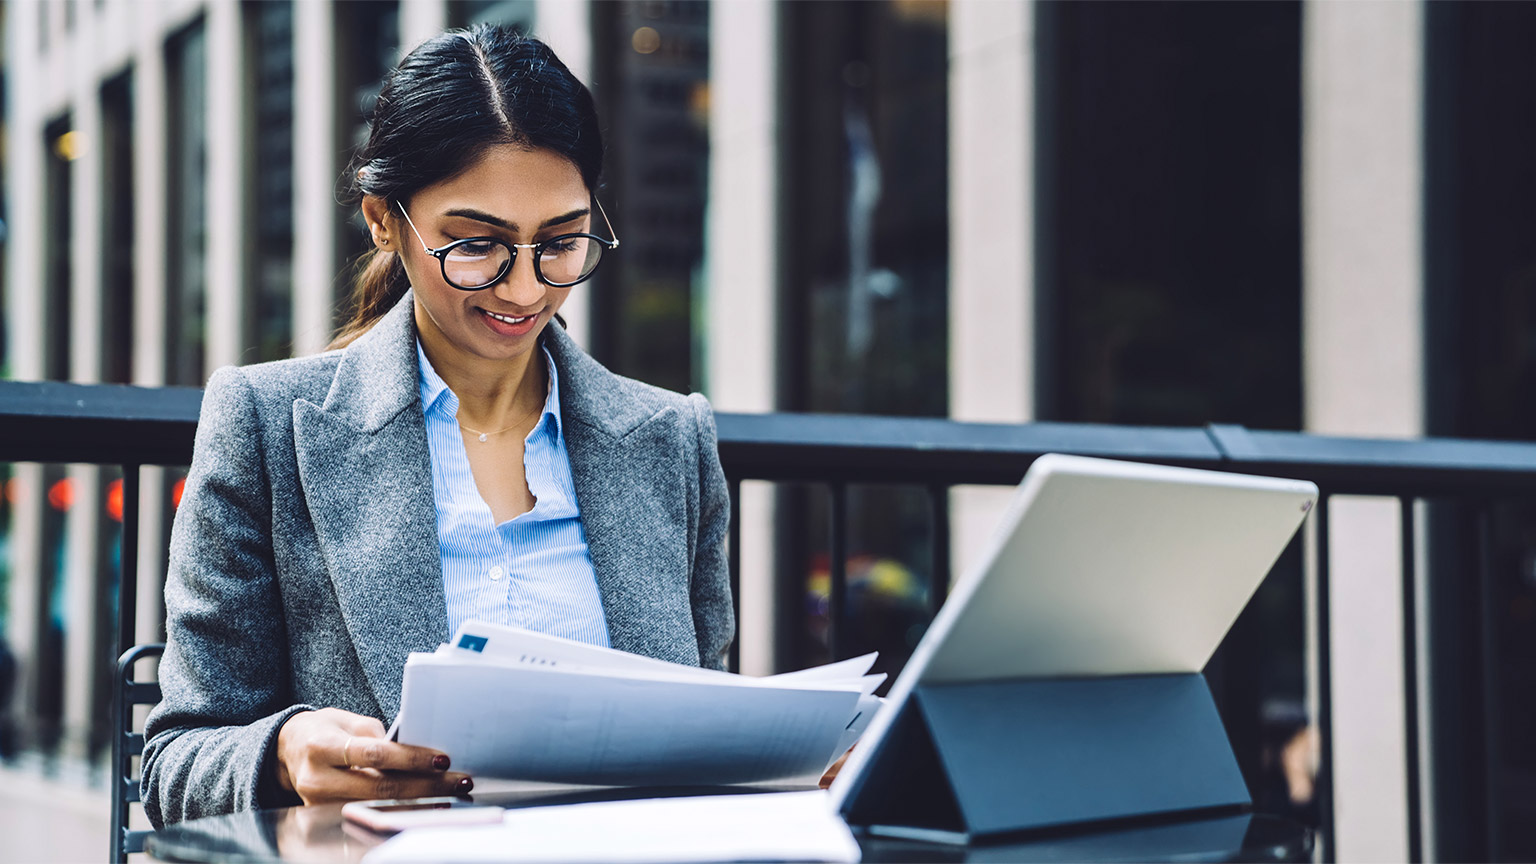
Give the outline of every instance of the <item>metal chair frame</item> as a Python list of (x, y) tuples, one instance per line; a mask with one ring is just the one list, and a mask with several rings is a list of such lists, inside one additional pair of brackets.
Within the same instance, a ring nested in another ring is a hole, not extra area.
[(109, 861), (126, 864), (128, 854), (144, 852), (144, 840), (152, 834), (153, 830), (131, 830), (128, 825), (130, 804), (140, 802), (140, 778), (134, 776), (132, 759), (144, 752), (145, 734), (134, 730), (133, 709), (139, 705), (153, 705), (162, 700), (159, 681), (137, 681), (133, 679), (135, 663), (140, 660), (161, 656), (165, 648), (164, 644), (145, 644), (130, 648), (120, 656), (116, 675), (113, 682), (112, 707), (116, 728), (112, 744), (112, 778), (113, 788)]

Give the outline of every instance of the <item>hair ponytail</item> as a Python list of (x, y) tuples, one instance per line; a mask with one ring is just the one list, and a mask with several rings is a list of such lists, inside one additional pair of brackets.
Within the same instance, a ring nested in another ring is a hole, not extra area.
[[(590, 191), (597, 190), (603, 162), (602, 136), (591, 94), (543, 42), (483, 23), (469, 29), (445, 32), (416, 47), (387, 75), (371, 111), (369, 137), (357, 153), (349, 171), (349, 198), (353, 204), (373, 195), (390, 202), (409, 201), (417, 191), (455, 176), (482, 157), (488, 148), (508, 143), (531, 149), (545, 149), (572, 161)], [(366, 332), (403, 297), (410, 285), (398, 254), (373, 249), (360, 258), (355, 272), (350, 316), (328, 348), (345, 347)]]
[(355, 270), (351, 300), (351, 316), (325, 350), (332, 350), (345, 347), (364, 334), (398, 302), (410, 287), (408, 278), (398, 253), (374, 248), (361, 256)]

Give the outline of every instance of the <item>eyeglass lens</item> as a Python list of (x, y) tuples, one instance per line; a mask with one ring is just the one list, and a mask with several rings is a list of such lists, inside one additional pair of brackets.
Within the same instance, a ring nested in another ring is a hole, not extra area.
[[(444, 274), (449, 282), (461, 288), (476, 289), (491, 285), (504, 276), (513, 259), (513, 250), (502, 242), (486, 240), (461, 243), (446, 251), (442, 259)], [(588, 236), (571, 235), (551, 239), (538, 250), (537, 271), (543, 281), (557, 285), (565, 285), (580, 281), (590, 275), (600, 262), (604, 245)]]

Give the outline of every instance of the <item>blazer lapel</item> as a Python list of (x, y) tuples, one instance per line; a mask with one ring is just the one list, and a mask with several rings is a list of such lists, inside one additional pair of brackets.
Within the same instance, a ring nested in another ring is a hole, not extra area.
[(656, 414), (624, 391), (620, 380), (580, 350), (557, 325), (550, 325), (544, 338), (561, 376), (561, 409), (573, 482), (613, 649), (696, 666), (699, 660), (688, 590), (689, 568), (685, 546), (662, 527), (688, 525), (687, 468), (676, 440), (677, 419), (671, 407)]
[(323, 406), (303, 399), (295, 403), (293, 420), (298, 471), (325, 565), (331, 578), (346, 626), (385, 720), (398, 713), (403, 665), (411, 651), (430, 651), (449, 637), (437, 537), (430, 457), (419, 399), (412, 296), (409, 292), (369, 333), (345, 349)]

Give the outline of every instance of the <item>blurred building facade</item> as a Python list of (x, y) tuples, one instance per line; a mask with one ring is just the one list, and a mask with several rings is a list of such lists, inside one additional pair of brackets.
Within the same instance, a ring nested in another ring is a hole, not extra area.
[[(644, 0), (13, 0), (5, 6), (4, 375), (15, 379), (200, 386), (214, 368), (321, 351), (345, 312), (350, 263), (366, 236), (337, 193), (381, 76), (409, 47), (444, 28), (492, 20), (543, 37), (595, 92), (610, 151), (602, 198), (625, 247), (564, 309), (574, 335), (615, 371), (679, 390), (704, 390), (720, 411), (814, 411), (1181, 426), (1223, 423), (1363, 436), (1536, 437), (1524, 384), (1536, 370), (1536, 173), (1530, 45), (1536, 14), (1518, 4), (1151, 4), (898, 0), (846, 3)], [(21, 659), (22, 738), (34, 745), (87, 754), (105, 739), (95, 713), (107, 682), (77, 673), (108, 648), (122, 489), (110, 468), (22, 465), (7, 467), (0, 522), (5, 638)], [(1403, 858), (1405, 852), (1398, 510), (1393, 503), (1360, 499), (1332, 507), (1332, 635), (1340, 857)], [(756, 673), (817, 661), (826, 568), (826, 503), (810, 489), (744, 487), (742, 667)], [(1295, 553), (1283, 559), (1210, 668), (1248, 778), (1279, 778), (1278, 750), (1308, 717), (1308, 579)], [(899, 659), (921, 635), (930, 532), (922, 489), (851, 489), (850, 576), (883, 623), (867, 644)], [(1501, 523), (1510, 655), (1528, 645), (1536, 603), (1530, 514), (1511, 508)], [(957, 574), (999, 516), (1007, 490), (955, 489), (950, 500)], [(164, 470), (143, 484), (145, 538), (165, 537), (180, 475)], [(143, 580), (139, 638), (161, 632), (159, 583)], [(1536, 777), (1536, 752), (1511, 735), (1510, 778)], [(775, 615), (806, 618), (804, 644), (774, 644)], [(164, 542), (142, 542), (140, 573), (163, 573)], [(1522, 701), (1505, 707), (1510, 730), (1531, 717)], [(1516, 690), (1530, 664), (1500, 669)], [(787, 599), (775, 582), (806, 586)]]

